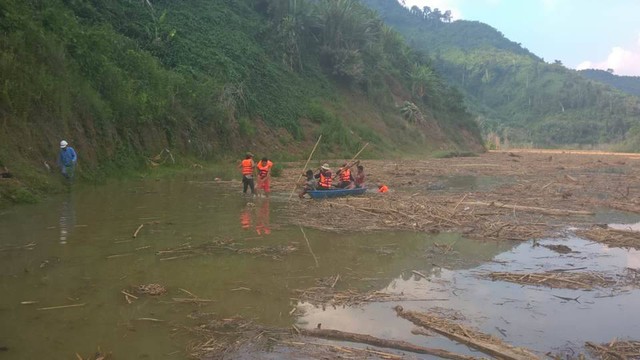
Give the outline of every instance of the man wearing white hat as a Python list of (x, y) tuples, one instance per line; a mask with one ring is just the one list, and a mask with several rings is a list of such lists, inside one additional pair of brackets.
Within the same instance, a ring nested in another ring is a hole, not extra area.
[(326, 163), (320, 167), (320, 171), (314, 176), (318, 181), (317, 185), (316, 190), (327, 190), (331, 189), (332, 185), (332, 173), (329, 165)]
[(60, 143), (60, 151), (58, 160), (58, 164), (60, 167), (62, 175), (67, 179), (71, 181), (73, 179), (75, 167), (77, 163), (77, 155), (75, 151), (72, 147), (68, 146), (68, 142), (63, 139)]

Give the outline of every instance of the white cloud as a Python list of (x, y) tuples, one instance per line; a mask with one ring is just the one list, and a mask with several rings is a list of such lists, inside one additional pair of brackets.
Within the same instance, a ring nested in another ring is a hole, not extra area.
[(637, 49), (625, 49), (621, 47), (614, 47), (604, 61), (583, 61), (575, 68), (579, 70), (586, 69), (600, 69), (602, 70), (613, 69), (615, 74), (619, 75), (636, 76), (640, 76), (640, 39), (639, 37)]

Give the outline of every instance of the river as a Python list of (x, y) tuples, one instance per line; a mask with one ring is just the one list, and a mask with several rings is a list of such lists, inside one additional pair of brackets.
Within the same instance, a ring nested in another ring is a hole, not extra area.
[[(478, 273), (493, 271), (535, 271), (572, 266), (588, 266), (596, 270), (618, 272), (627, 267), (640, 268), (639, 252), (614, 249), (573, 237), (561, 241), (578, 252), (560, 255), (531, 243), (484, 242), (467, 240), (456, 234), (428, 234), (407, 232), (334, 234), (291, 226), (282, 218), (281, 210), (287, 205), (288, 195), (275, 193), (270, 199), (242, 197), (239, 184), (176, 178), (172, 180), (115, 182), (99, 187), (80, 187), (36, 205), (18, 206), (0, 212), (0, 347), (0, 359), (73, 359), (76, 353), (86, 355), (99, 350), (112, 353), (115, 359), (186, 359), (190, 335), (181, 329), (198, 324), (198, 314), (211, 313), (221, 318), (239, 315), (272, 327), (309, 326), (321, 323), (325, 327), (405, 340), (470, 353), (449, 341), (410, 334), (412, 326), (390, 311), (394, 303), (375, 303), (352, 308), (322, 309), (292, 300), (294, 290), (316, 286), (316, 279), (341, 274), (339, 287), (386, 291), (416, 298), (401, 304), (407, 309), (445, 308), (462, 313), (480, 329), (504, 337), (507, 341), (543, 352), (589, 341), (600, 342), (640, 333), (640, 313), (634, 308), (640, 299), (639, 291), (629, 288), (622, 293), (534, 288), (480, 279)], [(264, 247), (296, 249), (290, 253), (222, 252), (192, 253), (187, 257), (162, 250), (199, 246), (213, 242), (232, 243), (234, 248), (253, 249)], [(160, 283), (168, 292), (156, 297), (135, 292), (137, 285)], [(192, 295), (211, 301), (195, 303), (175, 301)], [(553, 295), (575, 298), (579, 301), (566, 301)], [(293, 314), (292, 306), (304, 310)], [(451, 251), (436, 251), (444, 245)], [(554, 238), (542, 242), (558, 243)], [(427, 277), (416, 276), (412, 269)]]

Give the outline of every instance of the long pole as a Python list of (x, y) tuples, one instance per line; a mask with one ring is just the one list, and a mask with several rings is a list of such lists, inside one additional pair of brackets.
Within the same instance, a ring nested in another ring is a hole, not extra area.
[(353, 162), (360, 154), (369, 144), (370, 143), (366, 143), (360, 151), (352, 158), (350, 162)]
[(322, 137), (322, 133), (318, 139), (311, 152), (305, 164), (301, 174), (297, 181), (295, 183), (291, 193), (290, 192), (289, 200), (290, 200), (294, 193), (297, 187), (297, 185), (300, 181), (315, 151)]
[[(366, 143), (360, 151), (347, 163), (348, 166), (346, 167), (350, 168), (354, 165), (353, 162), (359, 155), (369, 144), (370, 143)], [(335, 174), (333, 178), (335, 179), (336, 178), (339, 176), (339, 172)]]

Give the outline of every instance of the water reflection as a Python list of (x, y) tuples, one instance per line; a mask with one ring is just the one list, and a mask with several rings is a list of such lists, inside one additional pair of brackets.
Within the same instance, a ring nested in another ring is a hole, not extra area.
[(254, 206), (255, 206), (254, 203), (248, 202), (242, 209), (240, 215), (240, 223), (241, 227), (245, 230), (249, 230), (251, 228), (252, 222), (252, 214)]
[(59, 225), (59, 243), (63, 245), (66, 244), (69, 237), (72, 231), (76, 224), (76, 216), (73, 198), (70, 192), (62, 202), (60, 206)]
[[(546, 239), (540, 244), (556, 244), (560, 242), (572, 248), (574, 253), (561, 255), (543, 247), (524, 243), (509, 251), (496, 256), (493, 261), (469, 270), (449, 270), (442, 268), (422, 271), (428, 278), (405, 272), (401, 273), (380, 291), (400, 295), (413, 301), (367, 304), (361, 307), (331, 308), (321, 308), (302, 303), (305, 314), (299, 321), (301, 326), (311, 327), (321, 322), (323, 327), (409, 341), (426, 346), (439, 347), (457, 352), (468, 353), (466, 349), (444, 339), (435, 337), (428, 340), (411, 334), (411, 324), (395, 316), (392, 307), (398, 304), (409, 310), (442, 312), (447, 311), (465, 318), (467, 322), (496, 337), (508, 336), (508, 341), (515, 345), (528, 347), (542, 352), (565, 347), (569, 344), (582, 344), (586, 341), (607, 342), (616, 337), (625, 338), (640, 333), (640, 310), (636, 307), (640, 300), (640, 290), (622, 287), (618, 292), (611, 289), (598, 289), (587, 291), (528, 286), (484, 279), (480, 274), (496, 271), (519, 272), (540, 272), (558, 269), (574, 268), (605, 272), (609, 274), (620, 274), (627, 267), (637, 267), (640, 262), (640, 251), (608, 247), (604, 245), (576, 238), (567, 241)], [(562, 300), (556, 296), (580, 299), (576, 301)]]
[(249, 202), (241, 209), (240, 216), (240, 224), (242, 229), (246, 231), (253, 229), (259, 235), (271, 235), (270, 216), (270, 202), (269, 198), (266, 198), (257, 203)]
[(256, 225), (256, 232), (260, 235), (268, 235), (271, 233), (270, 224), (270, 209), (269, 198), (263, 200), (258, 210), (257, 220)]

